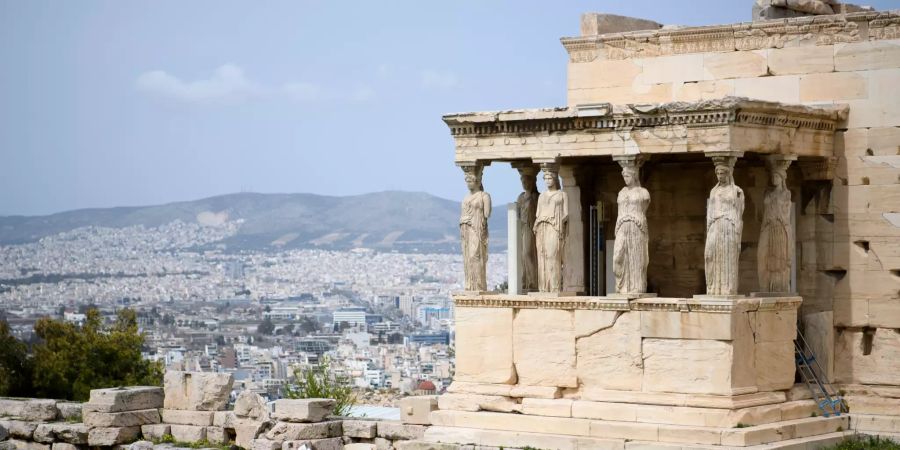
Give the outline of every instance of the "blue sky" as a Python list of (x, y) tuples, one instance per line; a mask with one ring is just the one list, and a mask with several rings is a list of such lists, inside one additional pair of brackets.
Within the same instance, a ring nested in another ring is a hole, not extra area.
[[(451, 112), (565, 105), (566, 55), (558, 37), (578, 35), (581, 12), (608, 12), (651, 19), (668, 24), (698, 25), (747, 21), (753, 0), (627, 1), (293, 1), (245, 2), (223, 1), (0, 1), (0, 185), (0, 214), (43, 214), (76, 208), (155, 204), (236, 192), (306, 192), (341, 195), (387, 190), (423, 191), (448, 198), (461, 198), (465, 192), (462, 172), (453, 165), (453, 144), (441, 115)], [(519, 189), (516, 173), (505, 164), (487, 168), (484, 185), (498, 203), (513, 200)], [(868, 1), (878, 9), (898, 8), (900, 0)]]

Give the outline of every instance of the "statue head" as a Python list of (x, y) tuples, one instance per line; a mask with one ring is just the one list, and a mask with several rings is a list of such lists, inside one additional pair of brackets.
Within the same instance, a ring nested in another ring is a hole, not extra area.
[(543, 177), (546, 184), (548, 190), (559, 190), (560, 186), (557, 173), (555, 172), (545, 170)]
[(532, 192), (537, 190), (536, 179), (533, 174), (524, 174), (523, 172), (520, 176), (522, 187), (525, 192)]
[(482, 170), (480, 166), (463, 166), (462, 168), (465, 174), (465, 180), (467, 187), (471, 193), (477, 192), (483, 190), (482, 179)]
[(733, 184), (732, 175), (733, 170), (730, 166), (723, 164), (716, 166), (715, 171), (716, 177), (719, 185), (723, 186)]
[(639, 173), (637, 168), (633, 166), (625, 166), (622, 170), (623, 179), (627, 187), (633, 187), (640, 186)]
[(785, 188), (786, 173), (784, 171), (776, 170), (772, 170), (770, 173), (770, 185), (775, 188)]

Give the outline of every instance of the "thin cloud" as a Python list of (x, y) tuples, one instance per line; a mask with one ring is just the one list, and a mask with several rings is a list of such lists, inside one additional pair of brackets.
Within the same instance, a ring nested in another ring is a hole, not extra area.
[(362, 85), (356, 87), (349, 97), (350, 100), (356, 102), (366, 102), (372, 100), (376, 97), (376, 91), (370, 87)]
[(426, 88), (443, 89), (450, 89), (458, 85), (458, 77), (452, 72), (439, 71), (431, 69), (426, 69), (421, 72), (421, 80), (422, 86)]
[(295, 100), (307, 102), (317, 100), (322, 97), (323, 91), (321, 87), (313, 83), (301, 82), (286, 83), (282, 89), (286, 95)]
[(186, 81), (161, 70), (151, 71), (140, 75), (136, 81), (137, 88), (145, 92), (180, 101), (191, 103), (218, 102), (238, 102), (262, 95), (265, 92), (263, 88), (246, 77), (242, 68), (233, 64), (225, 64), (216, 69), (210, 78), (191, 81)]

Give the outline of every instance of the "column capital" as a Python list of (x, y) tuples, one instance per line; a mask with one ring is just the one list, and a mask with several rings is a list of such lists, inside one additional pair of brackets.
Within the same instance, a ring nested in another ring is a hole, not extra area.
[(786, 172), (793, 161), (797, 160), (797, 155), (773, 154), (763, 156), (766, 166), (769, 171), (782, 172)]
[(465, 171), (467, 167), (477, 167), (481, 169), (491, 164), (491, 160), (477, 160), (473, 161), (457, 161), (455, 164), (459, 167)]
[(650, 159), (650, 155), (646, 154), (631, 154), (627, 155), (616, 155), (611, 158), (618, 163), (623, 168), (635, 168), (639, 169), (646, 161)]
[(517, 160), (511, 162), (511, 166), (515, 169), (517, 169), (520, 174), (525, 175), (536, 175), (541, 168), (530, 160)]
[(743, 156), (744, 152), (736, 151), (717, 151), (715, 152), (705, 152), (706, 156), (712, 159), (715, 166), (726, 166), (733, 169), (738, 158)]

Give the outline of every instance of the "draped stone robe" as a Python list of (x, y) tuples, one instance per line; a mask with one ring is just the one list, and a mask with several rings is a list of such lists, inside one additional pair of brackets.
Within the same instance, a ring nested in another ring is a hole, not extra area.
[(534, 227), (539, 194), (536, 190), (531, 192), (522, 192), (519, 196), (516, 202), (517, 206), (517, 215), (519, 222), (519, 231), (522, 247), (521, 257), (523, 267), (521, 285), (524, 291), (533, 291), (538, 289), (538, 274), (537, 251), (535, 243)]
[(643, 187), (626, 187), (619, 192), (617, 200), (618, 206), (618, 216), (615, 228), (615, 238), (613, 258), (613, 268), (616, 284), (616, 293), (645, 293), (647, 286), (648, 247), (649, 235), (645, 212), (650, 202), (649, 192)]
[(764, 213), (758, 248), (758, 262), (759, 290), (766, 292), (788, 292), (790, 288), (791, 262), (794, 249), (794, 243), (793, 232), (790, 221), (791, 207), (791, 194), (789, 190), (780, 187), (767, 191), (764, 200)]
[(486, 268), (487, 260), (488, 228), (487, 224), (491, 202), (489, 194), (483, 191), (478, 191), (467, 196), (463, 201), (460, 222), (460, 232), (463, 252), (464, 272), (464, 290), (469, 291), (487, 291)]
[(716, 185), (711, 191), (707, 204), (707, 234), (705, 248), (705, 267), (707, 294), (712, 295), (736, 295), (738, 291), (739, 272), (738, 274), (741, 239), (743, 225), (742, 218), (744, 207), (744, 195), (742, 189), (734, 184), (724, 186)]
[(538, 267), (538, 287), (540, 292), (560, 292), (562, 288), (564, 246), (568, 222), (568, 205), (566, 193), (560, 190), (542, 192), (539, 197), (534, 228)]

